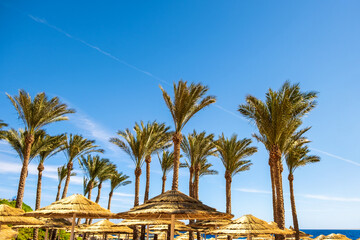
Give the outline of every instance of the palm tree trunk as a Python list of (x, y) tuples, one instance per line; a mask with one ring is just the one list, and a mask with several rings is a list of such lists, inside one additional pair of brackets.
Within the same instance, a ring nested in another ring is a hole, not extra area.
[(197, 164), (195, 168), (195, 175), (193, 187), (193, 194), (195, 199), (199, 200), (199, 179), (200, 175), (199, 177), (200, 171), (200, 164)]
[(273, 210), (273, 214), (274, 222), (277, 222), (277, 210), (276, 193), (275, 177), (274, 168), (274, 164), (269, 160), (271, 180), (272, 194)]
[[(226, 213), (231, 214), (231, 189), (232, 177), (230, 173), (231, 172), (226, 171), (225, 173), (226, 187)], [(228, 240), (232, 240), (232, 236), (228, 235), (227, 238)]]
[(192, 165), (189, 169), (190, 174), (189, 179), (189, 196), (194, 197), (193, 180), (194, 168)]
[(23, 165), (21, 170), (19, 182), (17, 195), (15, 208), (22, 208), (23, 199), (25, 187), (26, 180), (28, 172), (28, 166), (30, 157), (31, 149), (32, 145), (34, 141), (34, 135), (28, 133), (26, 136), (25, 141), (25, 152), (23, 161)]
[(67, 174), (65, 182), (65, 185), (63, 190), (62, 199), (66, 197), (67, 195), (67, 193), (70, 181), (71, 173), (73, 167), (73, 163), (72, 160), (68, 162), (67, 167)]
[(166, 181), (167, 178), (165, 174), (164, 174), (162, 178), (162, 193), (166, 192), (165, 191)]
[[(140, 182), (141, 168), (137, 167), (136, 166), (135, 173), (135, 192), (134, 207), (139, 205), (139, 194)], [(135, 226), (133, 234), (133, 240), (138, 240), (138, 233), (137, 226)]]
[[(274, 177), (274, 182), (273, 187), (275, 187), (276, 201), (272, 203), (276, 203), (276, 205), (272, 207), (276, 209), (276, 215), (273, 217), (276, 217), (275, 221), (280, 229), (284, 229), (285, 227), (284, 204), (282, 188), (282, 176), (281, 174), (282, 170), (281, 157), (281, 153), (278, 147), (277, 145), (273, 146), (269, 154), (269, 160), (271, 164), (272, 168), (272, 173)], [(275, 235), (275, 239), (278, 240), (283, 240), (285, 239), (284, 235)]]
[(110, 191), (109, 195), (108, 204), (108, 208), (106, 209), (110, 210), (112, 195), (113, 195), (113, 191)]
[(99, 203), (100, 197), (101, 196), (102, 182), (100, 182), (98, 186), (98, 191), (97, 196), (95, 202), (98, 203)]
[(58, 185), (58, 189), (56, 197), (56, 201), (58, 201), (60, 199), (61, 185), (62, 181), (60, 181)]
[(292, 212), (293, 220), (294, 230), (296, 231), (295, 234), (295, 240), (299, 240), (300, 239), (299, 234), (299, 227), (297, 215), (295, 201), (293, 185), (293, 182), (294, 178), (292, 174), (289, 174), (288, 178), (289, 182), (290, 190), (290, 196)]
[(144, 202), (148, 200), (149, 198), (150, 179), (150, 167), (151, 159), (151, 155), (147, 155), (149, 156), (146, 156), (145, 160), (146, 164), (146, 184), (144, 198)]
[[(38, 169), (38, 177), (37, 188), (36, 199), (35, 210), (39, 209), (40, 208), (41, 196), (41, 192), (42, 176), (42, 172), (44, 169), (43, 163), (41, 162), (40, 162), (37, 169)], [(33, 237), (34, 240), (37, 240), (38, 238), (38, 228), (34, 228)]]
[(180, 156), (180, 144), (182, 140), (182, 136), (181, 132), (175, 132), (173, 136), (174, 150), (174, 160), (173, 175), (173, 179), (172, 190), (178, 190), (178, 180), (179, 174)]

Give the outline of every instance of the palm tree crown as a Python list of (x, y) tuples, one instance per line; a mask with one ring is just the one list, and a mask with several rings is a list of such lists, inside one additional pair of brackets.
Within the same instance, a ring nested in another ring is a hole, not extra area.
[(285, 158), (287, 166), (289, 171), (289, 175), (293, 175), (295, 170), (299, 167), (304, 166), (305, 166), (311, 163), (315, 163), (320, 161), (320, 157), (315, 155), (308, 155), (310, 151), (307, 146), (298, 146), (293, 149), (287, 154)]
[(225, 168), (225, 171), (232, 177), (238, 173), (244, 171), (249, 170), (252, 164), (250, 160), (243, 160), (252, 155), (257, 152), (257, 147), (248, 147), (252, 143), (251, 139), (246, 138), (239, 140), (236, 134), (232, 135), (230, 139), (225, 137), (223, 133), (216, 142), (214, 142), (217, 150), (220, 156), (219, 156)]

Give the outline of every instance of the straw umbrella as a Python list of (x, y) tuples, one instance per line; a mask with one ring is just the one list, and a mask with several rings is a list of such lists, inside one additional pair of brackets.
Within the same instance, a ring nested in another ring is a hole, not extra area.
[(321, 239), (324, 240), (351, 240), (351, 239), (346, 237), (345, 235), (341, 234), (337, 234), (331, 233), (333, 234), (330, 234), (326, 236), (323, 238)]
[(26, 213), (26, 215), (31, 216), (45, 217), (60, 218), (72, 218), (71, 236), (70, 240), (74, 240), (74, 233), (75, 221), (76, 217), (81, 218), (108, 218), (115, 215), (108, 210), (102, 207), (98, 204), (79, 194), (74, 194), (74, 195), (67, 197), (53, 203), (46, 207), (41, 208), (35, 211)]
[(0, 228), (1, 230), (1, 225), (5, 225), (9, 224), (14, 225), (41, 225), (45, 224), (41, 221), (37, 219), (32, 217), (27, 217), (23, 215), (25, 214), (24, 210), (18, 208), (14, 208), (8, 205), (4, 204), (0, 204)]
[(216, 234), (238, 235), (247, 236), (249, 240), (251, 237), (255, 235), (266, 234), (286, 234), (287, 232), (275, 227), (270, 225), (265, 221), (257, 218), (251, 215), (245, 215), (235, 220), (231, 223), (220, 228), (216, 230), (211, 231), (211, 233)]
[(106, 235), (109, 233), (116, 233), (121, 234), (119, 233), (124, 233), (128, 234), (133, 232), (134, 231), (130, 228), (126, 226), (118, 226), (114, 223), (110, 222), (109, 220), (105, 219), (106, 220), (102, 220), (83, 228), (78, 229), (78, 232), (91, 233), (102, 233)]
[(314, 239), (316, 240), (321, 240), (325, 238), (326, 236), (321, 234), (320, 236), (319, 234), (319, 236)]
[(6, 240), (14, 238), (18, 235), (18, 232), (15, 231), (6, 225), (1, 226), (0, 224), (0, 240)]
[(228, 219), (233, 217), (232, 215), (216, 211), (215, 209), (203, 204), (202, 202), (194, 198), (188, 196), (182, 193), (177, 190), (170, 190), (147, 201), (143, 204), (135, 207), (131, 209), (127, 212), (117, 214), (117, 218), (132, 219), (164, 219), (171, 220), (170, 234), (171, 240), (173, 240), (174, 235), (174, 231), (175, 219)]

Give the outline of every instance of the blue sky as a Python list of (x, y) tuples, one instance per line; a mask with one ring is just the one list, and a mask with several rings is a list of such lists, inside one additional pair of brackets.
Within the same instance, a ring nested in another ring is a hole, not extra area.
[[(218, 135), (223, 132), (229, 136), (234, 133), (247, 138), (257, 130), (235, 111), (249, 93), (262, 99), (268, 88), (278, 89), (284, 81), (300, 82), (302, 89), (319, 91), (319, 106), (304, 120), (304, 126), (313, 126), (307, 135), (311, 141), (312, 153), (321, 156), (321, 162), (295, 171), (295, 190), (300, 226), (304, 228), (360, 228), (360, 165), (358, 141), (359, 125), (358, 99), (360, 70), (360, 3), (356, 1), (170, 1), (103, 1), (99, 2), (79, 1), (1, 1), (0, 3), (0, 118), (15, 128), (23, 127), (5, 94), (17, 94), (18, 89), (24, 89), (32, 94), (44, 91), (51, 96), (58, 96), (77, 111), (67, 122), (53, 124), (46, 129), (51, 133), (78, 133), (95, 140), (107, 151), (104, 155), (116, 163), (119, 169), (133, 178), (133, 164), (127, 156), (107, 141), (120, 129), (131, 128), (136, 121), (161, 121), (173, 126), (171, 117), (163, 101), (159, 83), (170, 92), (172, 82), (180, 79), (207, 84), (210, 89), (209, 93), (217, 96), (217, 103), (196, 115), (184, 129), (184, 135), (194, 129)], [(249, 213), (268, 221), (272, 220), (272, 212), (267, 152), (261, 144), (253, 142), (260, 150), (251, 158), (253, 165), (250, 171), (236, 176), (233, 181), (233, 212), (236, 217)], [(0, 142), (0, 198), (10, 198), (16, 195), (21, 162), (5, 142)], [(203, 202), (225, 212), (225, 191), (224, 170), (218, 158), (210, 158), (219, 175), (203, 177), (200, 181), (200, 198)], [(42, 207), (54, 201), (57, 187), (56, 168), (67, 161), (62, 153), (46, 162), (44, 174)], [(119, 189), (113, 199), (112, 212), (129, 210), (133, 202), (134, 184)], [(36, 158), (30, 165), (24, 200), (34, 207), (36, 180)], [(153, 157), (150, 196), (155, 196), (161, 192), (161, 174), (158, 160)], [(286, 226), (292, 225), (286, 169), (284, 175)], [(72, 178), (69, 194), (82, 192), (82, 174), (77, 165), (78, 177)], [(188, 171), (180, 170), (180, 190), (187, 193)], [(106, 207), (108, 188), (106, 183), (102, 193), (101, 204)], [(145, 176), (141, 178), (141, 201), (143, 197)], [(167, 186), (171, 186), (171, 174)]]

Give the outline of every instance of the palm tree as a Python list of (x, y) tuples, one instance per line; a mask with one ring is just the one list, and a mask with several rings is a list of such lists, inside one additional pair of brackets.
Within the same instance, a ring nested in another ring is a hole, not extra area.
[(21, 208), (23, 200), (25, 185), (30, 157), (31, 147), (34, 142), (35, 134), (45, 126), (51, 123), (69, 119), (64, 115), (76, 112), (72, 109), (69, 109), (66, 104), (61, 103), (57, 97), (55, 97), (49, 100), (45, 93), (38, 93), (33, 100), (28, 93), (23, 90), (19, 90), (19, 95), (13, 97), (7, 94), (8, 98), (10, 99), (25, 127), (25, 148), (23, 160), (23, 165), (21, 171), (16, 202), (16, 208)]
[(139, 131), (140, 135), (143, 131), (147, 137), (147, 143), (145, 160), (146, 166), (146, 182), (144, 198), (144, 202), (148, 200), (149, 196), (150, 180), (150, 170), (151, 156), (152, 154), (170, 147), (171, 143), (170, 141), (173, 133), (169, 132), (170, 127), (168, 127), (163, 123), (157, 123), (156, 121), (152, 122), (149, 122), (145, 125), (141, 120), (140, 124), (135, 123), (135, 131)]
[(250, 147), (251, 142), (252, 143), (251, 139), (243, 138), (245, 139), (237, 139), (237, 135), (234, 134), (230, 139), (225, 137), (223, 133), (216, 142), (214, 142), (217, 149), (219, 153), (219, 157), (221, 160), (225, 168), (226, 192), (226, 213), (231, 214), (231, 188), (232, 178), (237, 174), (241, 172), (249, 170), (252, 164), (250, 160), (243, 160), (257, 152), (257, 147)]
[(158, 157), (162, 172), (162, 193), (166, 192), (165, 191), (166, 182), (167, 178), (167, 174), (173, 169), (174, 161), (174, 156), (173, 152), (171, 152), (163, 150), (161, 157), (160, 157), (158, 153)]
[(95, 186), (94, 185), (95, 182), (97, 177), (104, 171), (104, 166), (105, 166), (110, 163), (108, 159), (101, 159), (99, 155), (93, 156), (90, 155), (90, 154), (86, 156), (88, 157), (81, 156), (79, 159), (79, 164), (81, 168), (84, 172), (86, 176), (87, 182), (87, 189), (86, 193), (88, 194), (88, 199), (91, 200), (91, 196), (92, 190)]
[(216, 98), (213, 96), (204, 96), (208, 91), (208, 87), (200, 84), (196, 84), (192, 83), (188, 87), (187, 82), (180, 80), (178, 84), (174, 83), (174, 99), (172, 100), (167, 92), (160, 86), (162, 91), (164, 100), (172, 116), (174, 123), (175, 127), (175, 131), (173, 135), (174, 153), (173, 181), (172, 188), (174, 190), (178, 190), (178, 177), (180, 161), (180, 145), (182, 141), (182, 136), (181, 132), (184, 127), (189, 120), (198, 112), (207, 106), (211, 104), (216, 102)]
[(63, 191), (62, 198), (66, 197), (69, 184), (70, 180), (71, 172), (73, 168), (73, 160), (78, 157), (86, 155), (90, 153), (96, 152), (103, 153), (104, 151), (103, 149), (99, 149), (97, 145), (94, 145), (95, 141), (84, 138), (80, 135), (75, 135), (69, 134), (71, 135), (66, 135), (66, 140), (64, 146), (64, 151), (67, 158), (67, 175), (65, 181), (65, 185)]
[[(56, 201), (58, 201), (60, 199), (61, 187), (63, 180), (66, 178), (68, 170), (67, 171), (67, 166), (66, 164), (57, 168), (58, 175), (58, 179), (59, 183), (58, 184), (58, 188), (56, 197)], [(72, 171), (71, 176), (76, 176), (76, 174), (77, 173), (73, 172)]]
[(208, 170), (212, 165), (207, 162), (207, 157), (216, 155), (216, 150), (213, 142), (214, 134), (206, 135), (205, 131), (198, 134), (194, 129), (193, 133), (189, 134), (181, 143), (181, 147), (187, 159), (184, 166), (188, 167), (190, 172), (189, 187), (189, 195), (197, 199), (199, 198), (198, 193), (198, 189), (200, 173), (202, 170), (202, 175), (210, 174), (215, 173)]
[(96, 199), (96, 201), (94, 202), (98, 203), (100, 199), (102, 186), (102, 183), (107, 180), (110, 180), (113, 175), (116, 174), (116, 165), (113, 164), (109, 162), (105, 165), (104, 164), (103, 170), (97, 177), (99, 183), (98, 187), (98, 191)]
[[(40, 209), (41, 193), (42, 177), (42, 173), (44, 170), (44, 164), (45, 160), (53, 156), (59, 152), (60, 151), (65, 139), (65, 135), (59, 135), (55, 136), (43, 135), (38, 144), (47, 144), (51, 147), (39, 153), (39, 163), (37, 168), (38, 172), (38, 179), (37, 188), (36, 201), (35, 210)], [(35, 144), (32, 146), (36, 146)]]
[[(110, 138), (110, 142), (116, 145), (131, 157), (135, 165), (135, 172), (134, 170), (135, 178), (135, 191), (134, 206), (139, 206), (139, 196), (140, 178), (142, 171), (141, 169), (144, 163), (145, 156), (147, 155), (147, 151), (148, 147), (147, 148), (148, 141), (147, 143), (148, 137), (146, 131), (139, 131), (139, 128), (135, 132), (135, 136), (128, 128), (124, 131), (118, 131), (117, 134), (123, 139), (117, 138)], [(138, 232), (135, 226), (133, 234), (133, 239), (138, 240)]]
[(145, 131), (135, 131), (135, 136), (128, 128), (124, 131), (118, 131), (117, 134), (125, 140), (118, 138), (110, 138), (110, 142), (116, 145), (131, 157), (135, 165), (135, 172), (134, 170), (135, 178), (135, 193), (134, 206), (139, 206), (139, 193), (140, 181), (141, 169), (144, 163), (144, 159), (147, 153), (147, 142), (146, 144), (147, 137)]
[(110, 189), (108, 203), (108, 210), (110, 210), (111, 202), (111, 201), (113, 194), (114, 190), (121, 186), (125, 186), (131, 183), (131, 181), (128, 181), (129, 177), (121, 172), (117, 172), (117, 171), (111, 176), (110, 181)]
[[(266, 99), (264, 102), (249, 94), (246, 98), (246, 103), (239, 106), (239, 112), (245, 117), (255, 123), (260, 134), (252, 134), (259, 142), (262, 142), (269, 153), (269, 160), (273, 202), (274, 220), (282, 230), (285, 228), (284, 204), (282, 182), (282, 174), (283, 168), (281, 160), (283, 155), (287, 153), (290, 148), (293, 140), (301, 142), (301, 140), (295, 138), (301, 138), (301, 135), (308, 130), (308, 128), (296, 132), (302, 123), (301, 119), (306, 114), (310, 112), (317, 104), (315, 100), (317, 96), (317, 92), (301, 92), (299, 84), (292, 85), (288, 82), (285, 82), (278, 92), (271, 89), (266, 94)], [(283, 239), (283, 236), (277, 236), (276, 239)]]
[(299, 234), (299, 227), (296, 210), (294, 192), (293, 185), (294, 175), (293, 177), (294, 172), (298, 167), (305, 166), (311, 163), (315, 163), (320, 161), (319, 157), (315, 155), (307, 155), (310, 151), (307, 146), (298, 146), (294, 148), (286, 155), (286, 162), (289, 172), (288, 178), (289, 182), (290, 192), (290, 196), (292, 212), (294, 228), (296, 232), (295, 235), (295, 239), (298, 240), (300, 239)]

